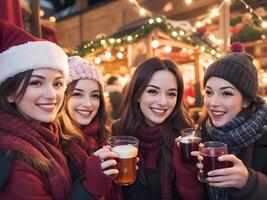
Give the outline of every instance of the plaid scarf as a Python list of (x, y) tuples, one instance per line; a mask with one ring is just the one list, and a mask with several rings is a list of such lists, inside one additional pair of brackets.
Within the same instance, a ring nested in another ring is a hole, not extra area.
[[(159, 156), (160, 151), (162, 144), (163, 146), (165, 129), (164, 125), (158, 125), (154, 127), (150, 127), (143, 123), (139, 127), (136, 132), (136, 136), (139, 140), (139, 156), (141, 165), (143, 166), (146, 171), (156, 169), (157, 160)], [(168, 173), (168, 166), (167, 161), (165, 161), (163, 156), (161, 156), (162, 159), (160, 168), (161, 172), (160, 174), (161, 182), (161, 199), (164, 200), (168, 200), (172, 199), (171, 180)]]
[[(240, 153), (241, 149), (245, 148), (253, 144), (263, 136), (267, 133), (267, 106), (262, 98), (258, 97), (257, 102), (256, 111), (249, 116), (245, 117), (239, 116), (234, 117), (234, 118), (222, 127), (218, 128), (214, 127), (209, 118), (207, 121), (205, 127), (208, 135), (204, 135), (204, 141), (211, 140), (220, 141), (227, 144), (229, 152), (230, 153), (237, 155)], [(213, 200), (228, 200), (227, 190), (213, 187), (207, 186), (210, 194)]]
[(63, 200), (69, 192), (71, 187), (71, 178), (67, 162), (63, 154), (60, 149), (59, 136), (57, 126), (52, 124), (47, 124), (43, 126), (35, 122), (26, 120), (4, 112), (0, 112), (0, 149), (3, 151), (11, 151), (15, 153), (13, 154), (18, 156), (16, 152), (23, 156), (19, 158), (24, 160), (39, 171), (42, 175), (46, 189), (51, 195), (55, 200)]
[(267, 107), (264, 100), (260, 98), (257, 98), (257, 102), (256, 111), (248, 117), (236, 116), (230, 121), (222, 127), (217, 128), (212, 125), (210, 120), (207, 120), (206, 127), (207, 132), (210, 139), (223, 142), (227, 144), (230, 153), (238, 154), (240, 151), (240, 149), (247, 147), (253, 144), (263, 136), (267, 131)]

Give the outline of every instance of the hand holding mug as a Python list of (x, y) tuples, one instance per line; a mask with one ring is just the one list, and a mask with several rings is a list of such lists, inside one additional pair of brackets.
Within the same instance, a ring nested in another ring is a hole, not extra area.
[(208, 172), (208, 176), (207, 180), (210, 185), (215, 187), (226, 188), (231, 187), (240, 189), (247, 183), (249, 172), (248, 174), (248, 170), (241, 160), (236, 157), (236, 156), (232, 154), (227, 154), (229, 155), (225, 155), (218, 157), (219, 161), (224, 162), (232, 163), (234, 167), (219, 169)]
[(115, 159), (117, 158), (117, 154), (111, 151), (111, 147), (109, 146), (104, 146), (104, 147), (100, 149), (95, 152), (94, 151), (94, 155), (99, 156), (101, 160), (101, 167), (104, 173), (109, 176), (116, 176), (119, 172), (115, 167), (117, 163)]
[(200, 132), (197, 131), (193, 128), (186, 128), (188, 129), (183, 129), (181, 132), (181, 136), (178, 137), (176, 141), (179, 147), (179, 148), (181, 155), (181, 161), (185, 164), (195, 164), (197, 161), (196, 157), (192, 156), (191, 153), (193, 151), (197, 151), (199, 148), (199, 144), (201, 141), (201, 137)]
[(229, 167), (228, 166), (228, 162), (226, 161), (219, 161), (218, 158), (219, 157), (228, 153), (227, 145), (221, 142), (213, 141), (206, 141), (208, 142), (201, 143), (199, 146), (199, 151), (200, 155), (198, 157), (199, 160), (202, 164), (202, 166), (198, 164), (198, 168), (202, 168), (198, 174), (198, 177), (200, 181), (205, 182), (209, 182), (207, 178), (208, 178), (209, 174), (208, 173), (213, 170), (225, 168)]

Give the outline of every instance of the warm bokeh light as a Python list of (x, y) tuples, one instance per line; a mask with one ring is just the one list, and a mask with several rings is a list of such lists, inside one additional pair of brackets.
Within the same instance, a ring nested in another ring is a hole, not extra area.
[(54, 16), (50, 16), (49, 19), (51, 22), (56, 22), (56, 18)]
[(122, 52), (118, 52), (117, 55), (117, 56), (118, 59), (122, 59), (123, 57), (123, 53)]
[(101, 62), (101, 58), (100, 57), (96, 57), (94, 61), (96, 64), (100, 64)]
[(112, 55), (111, 52), (107, 51), (105, 54), (105, 57), (108, 59), (110, 59)]
[(191, 4), (192, 2), (192, 0), (185, 0), (186, 4)]
[(166, 45), (164, 48), (164, 50), (166, 53), (170, 53), (172, 51), (172, 47), (170, 45)]
[(159, 47), (159, 43), (160, 44), (158, 40), (153, 40), (151, 46), (152, 44), (152, 46), (154, 49)]
[(140, 14), (140, 15), (144, 16), (146, 14), (146, 10), (144, 8), (140, 8), (139, 12)]
[(39, 16), (42, 17), (43, 17), (45, 13), (44, 14), (44, 10), (40, 10), (39, 12)]

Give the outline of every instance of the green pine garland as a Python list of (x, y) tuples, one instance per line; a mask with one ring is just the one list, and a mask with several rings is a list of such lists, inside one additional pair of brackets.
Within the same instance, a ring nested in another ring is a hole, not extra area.
[(78, 46), (77, 50), (74, 51), (70, 54), (84, 56), (95, 51), (96, 50), (109, 47), (110, 48), (119, 47), (125, 45), (133, 44), (145, 37), (150, 33), (157, 27), (159, 28), (166, 34), (176, 41), (181, 41), (189, 45), (194, 46), (200, 49), (201, 51), (216, 57), (220, 57), (221, 53), (199, 38), (187, 32), (179, 27), (175, 27), (168, 22), (164, 16), (157, 16), (157, 17), (149, 19), (141, 28), (134, 32), (129, 35), (126, 35), (119, 38), (110, 38), (102, 36), (92, 41), (84, 43)]

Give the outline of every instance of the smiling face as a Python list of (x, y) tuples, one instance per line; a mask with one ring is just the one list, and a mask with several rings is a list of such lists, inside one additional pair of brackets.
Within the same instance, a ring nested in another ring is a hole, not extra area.
[(96, 115), (98, 112), (100, 105), (100, 89), (98, 84), (96, 81), (87, 79), (82, 79), (77, 81), (77, 83), (74, 89), (70, 98), (67, 103), (67, 109), (70, 116), (73, 121), (80, 125), (88, 125)]
[(65, 81), (61, 72), (57, 70), (51, 69), (37, 69), (33, 71), (29, 83), (24, 94), (20, 100), (17, 99), (16, 94), (12, 95), (8, 97), (8, 101), (15, 103), (17, 109), (25, 118), (30, 119), (41, 122), (48, 123), (52, 122), (56, 117), (57, 114), (62, 105), (63, 100), (64, 96), (65, 86)]
[(175, 77), (172, 73), (166, 70), (159, 70), (161, 71), (156, 71), (153, 75), (151, 79), (148, 83), (145, 89), (141, 95), (138, 101), (140, 105), (140, 108), (145, 118), (146, 123), (150, 126), (154, 126), (162, 123), (168, 118), (174, 109), (176, 104), (177, 98), (177, 90), (178, 92), (177, 83)]
[(238, 89), (229, 82), (221, 78), (215, 77), (211, 77), (207, 82), (205, 88), (204, 105), (210, 118), (211, 118), (212, 122), (215, 127), (221, 127), (223, 126), (238, 114), (242, 109), (242, 108), (247, 107), (247, 102), (243, 100), (242, 94), (240, 93)]

